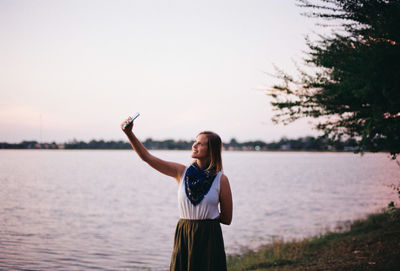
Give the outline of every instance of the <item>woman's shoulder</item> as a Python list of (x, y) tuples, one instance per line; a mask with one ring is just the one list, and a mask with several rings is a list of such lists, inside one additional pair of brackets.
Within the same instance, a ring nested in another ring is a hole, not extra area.
[(226, 198), (226, 196), (231, 194), (230, 184), (228, 178), (225, 174), (222, 174), (221, 178), (220, 179), (220, 196), (224, 194)]
[(221, 173), (220, 182), (223, 183), (221, 182), (225, 183), (229, 183), (229, 180), (227, 176), (222, 172)]
[(185, 173), (190, 166), (189, 164), (189, 166), (181, 164), (180, 164), (178, 168), (177, 167), (178, 173), (178, 175), (177, 182), (180, 183), (182, 178), (184, 177)]

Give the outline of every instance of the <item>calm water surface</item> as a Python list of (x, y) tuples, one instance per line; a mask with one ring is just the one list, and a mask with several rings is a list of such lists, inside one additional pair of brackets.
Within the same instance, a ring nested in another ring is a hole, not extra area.
[[(178, 219), (177, 198), (177, 184), (173, 179), (160, 174), (141, 161), (132, 151), (62, 151), (0, 150), (0, 269), (29, 270), (168, 270), (175, 226)], [(361, 156), (348, 153), (234, 152), (223, 152), (225, 172), (230, 180), (234, 201), (234, 215), (232, 225), (222, 227), (227, 253), (236, 253), (246, 247), (255, 248), (276, 238), (302, 238), (335, 229), (338, 224), (348, 222), (380, 209), (396, 198), (395, 192), (388, 186), (400, 179), (400, 168), (384, 154), (368, 154)], [(190, 151), (153, 151), (163, 159), (190, 164)]]

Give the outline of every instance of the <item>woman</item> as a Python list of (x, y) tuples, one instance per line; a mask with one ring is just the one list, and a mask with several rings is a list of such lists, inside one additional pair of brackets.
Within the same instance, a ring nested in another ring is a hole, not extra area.
[(152, 155), (148, 151), (132, 132), (133, 123), (124, 128), (131, 118), (129, 118), (121, 124), (122, 130), (127, 136), (133, 148), (141, 159), (160, 172), (176, 179), (178, 186), (178, 203), (180, 216), (175, 233), (174, 247), (171, 260), (170, 270), (175, 271), (226, 271), (226, 259), (220, 223), (230, 225), (232, 218), (232, 197), (228, 178), (222, 172), (222, 161), (221, 157), (222, 143), (220, 138), (217, 134), (207, 131), (199, 133), (192, 147), (193, 164), (187, 167), (181, 164), (162, 160)]

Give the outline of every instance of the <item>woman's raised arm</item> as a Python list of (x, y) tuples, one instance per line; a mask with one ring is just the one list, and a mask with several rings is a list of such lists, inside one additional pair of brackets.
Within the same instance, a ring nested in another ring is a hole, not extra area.
[(143, 161), (147, 163), (152, 167), (158, 171), (168, 176), (175, 178), (179, 182), (182, 175), (186, 167), (183, 165), (178, 163), (166, 161), (159, 158), (151, 154), (139, 140), (132, 131), (133, 123), (124, 128), (124, 125), (130, 120), (128, 119), (122, 123), (121, 126), (122, 131), (126, 134), (132, 147)]

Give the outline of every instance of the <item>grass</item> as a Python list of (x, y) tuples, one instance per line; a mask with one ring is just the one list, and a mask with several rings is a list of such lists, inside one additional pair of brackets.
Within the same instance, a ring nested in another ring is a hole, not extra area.
[(249, 250), (239, 255), (232, 255), (228, 256), (228, 270), (231, 271), (263, 271), (267, 270), (272, 271), (292, 271), (303, 270), (314, 271), (318, 270), (357, 271), (379, 270), (390, 271), (400, 271), (400, 209), (392, 209), (378, 214), (374, 214), (363, 220), (356, 221), (351, 225), (349, 230), (344, 232), (332, 232), (313, 238), (298, 241), (284, 242), (281, 240), (275, 240), (271, 244), (261, 247), (255, 251)]

